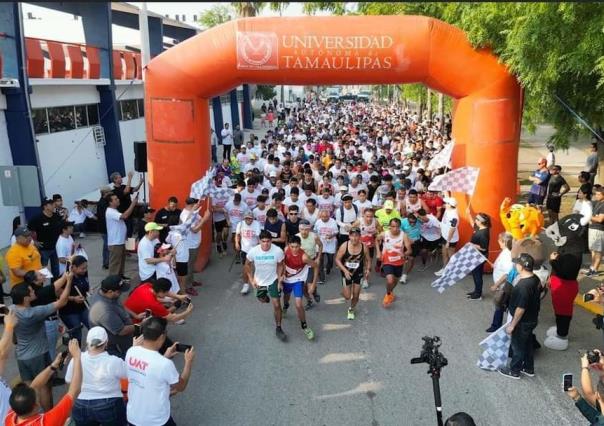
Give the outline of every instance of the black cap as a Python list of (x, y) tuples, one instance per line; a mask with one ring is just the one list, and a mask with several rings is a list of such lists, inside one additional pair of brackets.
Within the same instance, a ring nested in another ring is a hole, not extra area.
[(521, 265), (525, 270), (532, 271), (534, 267), (534, 260), (532, 256), (530, 254), (526, 253), (522, 253), (516, 258), (512, 259), (513, 263)]
[(195, 198), (191, 197), (189, 197), (185, 200), (185, 204), (189, 205), (196, 204), (199, 200)]
[(341, 198), (342, 201), (346, 201), (353, 200), (353, 196), (349, 194), (344, 194)]
[(124, 283), (123, 279), (118, 275), (110, 275), (104, 279), (101, 283), (101, 289), (104, 291), (108, 291), (112, 290), (114, 291), (118, 290), (123, 291), (127, 291), (129, 288), (129, 284)]
[(32, 232), (28, 228), (24, 226), (19, 226), (14, 232), (14, 236), (16, 237), (23, 236), (28, 237), (32, 235)]

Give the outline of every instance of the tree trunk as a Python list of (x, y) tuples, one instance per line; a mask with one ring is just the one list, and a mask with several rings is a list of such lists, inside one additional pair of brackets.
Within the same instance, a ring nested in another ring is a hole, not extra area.
[(441, 93), (439, 93), (438, 100), (438, 111), (440, 124), (440, 128), (441, 134), (445, 134), (444, 127), (444, 95)]
[(284, 90), (284, 85), (281, 85), (280, 96), (281, 94), (281, 102), (284, 106), (285, 105)]
[(420, 91), (420, 98), (418, 103), (419, 111), (418, 109), (419, 122), (422, 122), (423, 120), (423, 115), (425, 107), (425, 105), (424, 90)]
[(431, 121), (432, 121), (432, 93), (431, 89), (428, 88), (426, 94), (427, 92), (427, 108), (428, 120)]

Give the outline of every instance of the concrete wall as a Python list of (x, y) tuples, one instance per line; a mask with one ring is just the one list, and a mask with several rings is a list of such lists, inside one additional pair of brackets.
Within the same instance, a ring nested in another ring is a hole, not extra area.
[[(4, 206), (1, 191), (0, 194), (0, 248), (10, 245), (10, 237), (12, 233), (12, 219), (19, 214), (17, 207)], [(12, 157), (10, 149), (6, 125), (6, 121), (4, 112), (5, 106), (5, 100), (3, 95), (0, 95), (0, 165), (13, 165)]]
[(134, 141), (146, 141), (145, 122), (144, 118), (134, 119), (135, 120), (120, 121), (119, 125), (121, 135), (124, 160), (126, 171), (134, 170)]
[(100, 98), (99, 93), (95, 86), (63, 85), (58, 85), (54, 86), (33, 86), (33, 91), (30, 97), (32, 108), (67, 106), (74, 105), (100, 103)]

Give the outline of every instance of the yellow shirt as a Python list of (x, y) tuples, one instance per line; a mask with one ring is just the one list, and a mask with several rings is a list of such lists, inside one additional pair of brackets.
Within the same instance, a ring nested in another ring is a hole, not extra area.
[(401, 219), (400, 212), (394, 208), (389, 215), (383, 207), (382, 209), (380, 209), (375, 212), (375, 216), (378, 221), (383, 228), (387, 229), (389, 225), (391, 219), (396, 218)]
[(330, 166), (332, 162), (332, 159), (330, 155), (326, 154), (322, 159), (322, 163), (325, 168), (328, 169)]
[(42, 269), (41, 258), (40, 254), (36, 247), (32, 243), (26, 247), (16, 243), (10, 247), (5, 256), (6, 261), (9, 269), (9, 279), (11, 288), (24, 281), (22, 277), (19, 277), (13, 273), (12, 269), (22, 269), (26, 271), (35, 270), (37, 271)]

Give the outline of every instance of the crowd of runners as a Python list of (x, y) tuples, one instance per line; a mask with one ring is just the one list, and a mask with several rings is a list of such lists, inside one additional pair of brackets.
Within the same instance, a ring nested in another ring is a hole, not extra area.
[[(369, 275), (373, 267), (387, 282), (382, 306), (387, 307), (395, 301), (394, 289), (399, 284), (406, 284), (417, 260), (424, 271), (429, 261), (442, 253), (444, 266), (452, 254), (459, 239), (457, 228), (459, 219), (455, 198), (427, 189), (434, 176), (445, 169), (429, 170), (430, 160), (450, 142), (450, 122), (420, 120), (417, 114), (394, 105), (384, 106), (372, 103), (331, 103), (309, 98), (287, 107), (271, 105), (278, 113), (276, 127), (270, 127), (262, 140), (252, 134), (246, 142), (226, 126), (221, 132), (222, 143), (233, 148), (224, 151), (222, 160), (214, 168), (212, 186), (234, 191), (215, 191), (211, 203), (216, 251), (222, 258), (231, 244), (236, 263), (243, 262), (241, 294), (248, 294), (253, 286), (258, 301), (273, 305), (277, 337), (285, 341), (286, 336), (281, 326), (282, 316), (289, 310), (292, 293), (298, 319), (307, 338), (314, 339), (314, 333), (307, 323), (306, 312), (320, 301), (320, 289), (336, 267), (341, 276), (342, 295), (349, 303), (346, 314), (353, 321), (361, 289), (369, 287)], [(197, 199), (188, 199), (186, 204), (197, 203)], [(434, 273), (441, 276), (444, 267)]]

